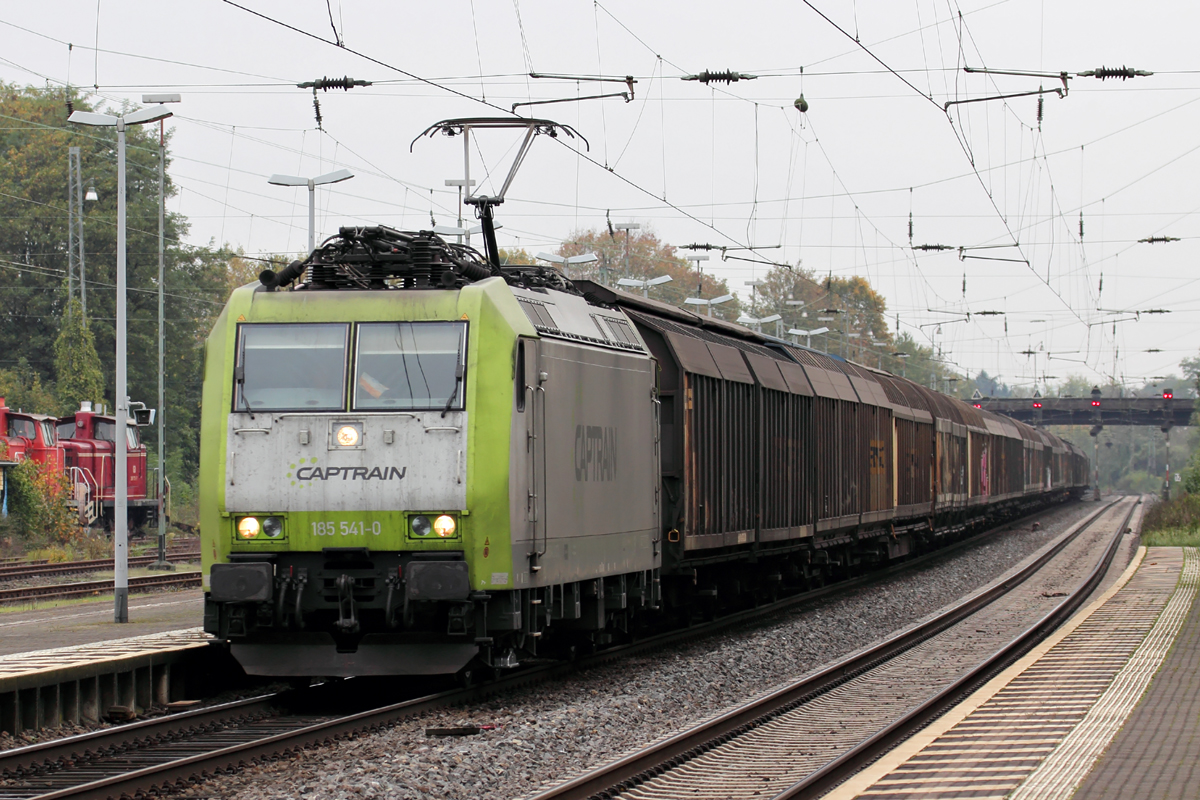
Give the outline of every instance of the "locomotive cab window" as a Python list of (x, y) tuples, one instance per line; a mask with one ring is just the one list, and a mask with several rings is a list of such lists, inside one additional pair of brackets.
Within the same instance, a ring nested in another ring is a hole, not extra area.
[(68, 421), (60, 422), (57, 426), (57, 437), (60, 441), (74, 438), (76, 430), (77, 424), (73, 419)]
[(55, 445), (57, 441), (55, 433), (55, 424), (49, 421), (42, 421), (41, 424), (43, 441), (49, 446)]
[(344, 324), (247, 324), (239, 326), (238, 358), (235, 370), (234, 411), (341, 411), (344, 407), (344, 393), (348, 326)]
[(382, 410), (431, 410), (444, 411), (463, 408), (466, 339), (467, 325), (462, 322), (394, 322), (360, 324), (357, 328), (356, 372), (353, 389), (353, 408), (359, 411)]
[(13, 418), (9, 420), (7, 435), (11, 437), (18, 437), (30, 439), (34, 439), (36, 435), (35, 423), (31, 420)]
[(97, 419), (94, 423), (94, 439), (112, 442), (115, 442), (115, 423)]

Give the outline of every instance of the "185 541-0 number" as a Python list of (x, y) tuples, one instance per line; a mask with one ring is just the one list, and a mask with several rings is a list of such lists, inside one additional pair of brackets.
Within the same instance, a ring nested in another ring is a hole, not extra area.
[(379, 536), (382, 532), (382, 524), (378, 520), (368, 523), (362, 520), (355, 521), (311, 521), (311, 531), (313, 536), (364, 536), (368, 534)]

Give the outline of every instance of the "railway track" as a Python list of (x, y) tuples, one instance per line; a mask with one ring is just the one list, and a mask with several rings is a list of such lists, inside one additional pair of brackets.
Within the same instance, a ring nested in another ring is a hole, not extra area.
[[(558, 663), (534, 667), (484, 685), (405, 699), (346, 715), (345, 703), (378, 698), (378, 688), (354, 692), (354, 685), (371, 686), (356, 680), (300, 692), (272, 695), (130, 724), (0, 753), (0, 800), (118, 797), (191, 783), (199, 777), (307, 747), (323, 745), (342, 737), (375, 730), (419, 713), (480, 701), (490, 696), (569, 674), (579, 668), (628, 657), (703, 636), (841, 592), (849, 592), (886, 574), (912, 568), (971, 544), (968, 540), (921, 558), (858, 578), (786, 599), (769, 606), (730, 614), (708, 624), (662, 634), (583, 658), (572, 664)], [(315, 707), (336, 707), (341, 713), (315, 713)], [(329, 703), (330, 692), (343, 691), (342, 700)]]
[[(114, 567), (114, 559), (93, 559), (52, 563), (42, 560), (34, 562), (9, 563), (0, 564), (0, 581), (54, 575), (82, 574), (110, 570)], [(197, 550), (167, 551), (165, 559), (169, 562), (181, 562), (198, 561), (201, 553)], [(130, 567), (145, 566), (157, 562), (157, 554), (153, 555), (131, 556), (127, 560)]]
[[(89, 597), (112, 592), (114, 588), (114, 580), (102, 580), (44, 585), (0, 590), (0, 604), (8, 604), (44, 600)], [(189, 588), (201, 586), (201, 573), (196, 571), (177, 573), (169, 573), (140, 577), (130, 577), (128, 581), (129, 591), (133, 593), (162, 588)]]
[[(703, 798), (814, 798), (825, 792), (917, 730), (1065, 621), (1100, 583), (1137, 503), (1128, 497), (1101, 510), (1057, 546), (1010, 579), (885, 642), (654, 745), (533, 796), (532, 800)], [(1066, 597), (1047, 610), (1031, 603), (1026, 583), (1057, 557), (1068, 558), (1092, 528), (1094, 534), (1111, 536), (1102, 556), (1084, 580), (1069, 593), (1033, 588), (1044, 598)], [(975, 638), (974, 652), (988, 655), (975, 662), (952, 646)], [(1012, 592), (1011, 607), (1029, 606), (1025, 619), (999, 602)], [(995, 638), (1007, 643), (995, 648)], [(964, 671), (963, 662), (976, 664)]]

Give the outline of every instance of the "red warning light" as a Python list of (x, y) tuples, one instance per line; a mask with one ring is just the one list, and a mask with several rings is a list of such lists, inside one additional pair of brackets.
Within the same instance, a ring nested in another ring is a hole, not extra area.
[(1091, 401), (1092, 408), (1093, 407), (1100, 407), (1101, 403), (1100, 400), (1095, 400), (1095, 399)]
[(982, 407), (980, 403), (975, 403), (974, 402), (973, 407), (977, 409), (981, 409)]
[(1164, 400), (1168, 400), (1173, 398), (1173, 392), (1170, 390), (1164, 390), (1162, 395)]
[(1038, 409), (1042, 408), (1042, 403), (1039, 401), (1035, 400), (1033, 403), (1033, 408)]

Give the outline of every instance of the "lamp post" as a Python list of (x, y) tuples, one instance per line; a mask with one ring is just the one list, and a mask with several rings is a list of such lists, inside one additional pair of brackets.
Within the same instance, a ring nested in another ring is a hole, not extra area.
[(697, 299), (702, 295), (702, 283), (701, 262), (708, 261), (710, 257), (706, 254), (693, 254), (686, 257), (688, 261), (694, 262), (697, 270)]
[(617, 282), (618, 286), (624, 286), (642, 289), (643, 297), (648, 298), (648, 291), (649, 287), (666, 283), (674, 279), (668, 275), (643, 280), (639, 279), (620, 278)]
[(707, 307), (707, 316), (712, 317), (712, 306), (727, 302), (734, 299), (733, 294), (728, 294), (712, 299), (688, 298), (684, 298), (684, 303), (690, 305), (698, 305)]
[(746, 286), (750, 286), (752, 290), (752, 304), (751, 311), (756, 313), (756, 291), (758, 287), (764, 285), (765, 281), (758, 279), (750, 280), (744, 282)]
[[(164, 118), (160, 120), (159, 165), (159, 226), (158, 249), (158, 393), (157, 416), (157, 494), (159, 506), (157, 515), (158, 529), (158, 547), (157, 560), (147, 568), (153, 570), (171, 571), (175, 568), (166, 560), (166, 536), (165, 503), (164, 418), (165, 414), (164, 399), (164, 307), (165, 197), (165, 143)], [(143, 94), (143, 103), (177, 103), (182, 101), (180, 94)]]
[(284, 186), (307, 186), (309, 194), (308, 217), (308, 249), (310, 254), (315, 248), (315, 186), (329, 184), (343, 181), (353, 177), (353, 173), (346, 169), (341, 169), (334, 172), (328, 173), (312, 178), (274, 174), (268, 179), (268, 184)]
[(811, 349), (811, 339), (813, 335), (817, 335), (825, 333), (829, 331), (829, 328), (825, 327), (822, 327), (811, 330), (797, 329), (789, 329), (788, 333), (797, 336), (806, 336), (806, 347)]
[(538, 252), (535, 257), (537, 259), (561, 265), (565, 274), (565, 267), (584, 264), (593, 263), (599, 260), (598, 256), (592, 252), (581, 254), (576, 256), (564, 257), (559, 255), (543, 252)]
[(127, 396), (126, 309), (126, 216), (125, 133), (127, 126), (143, 124), (170, 117), (172, 113), (160, 104), (119, 117), (92, 112), (74, 111), (69, 118), (71, 122), (91, 126), (116, 128), (118, 143), (118, 190), (116, 332), (116, 411), (114, 536), (114, 622), (128, 623), (128, 505), (127, 434), (129, 400)]
[(613, 226), (617, 230), (621, 230), (625, 231), (625, 272), (628, 276), (630, 269), (630, 231), (640, 229), (640, 223), (631, 223), (619, 223)]
[(772, 322), (780, 322), (783, 318), (778, 314), (773, 314), (760, 319), (744, 314), (737, 319), (738, 324), (753, 325), (758, 333), (762, 333), (762, 324)]

